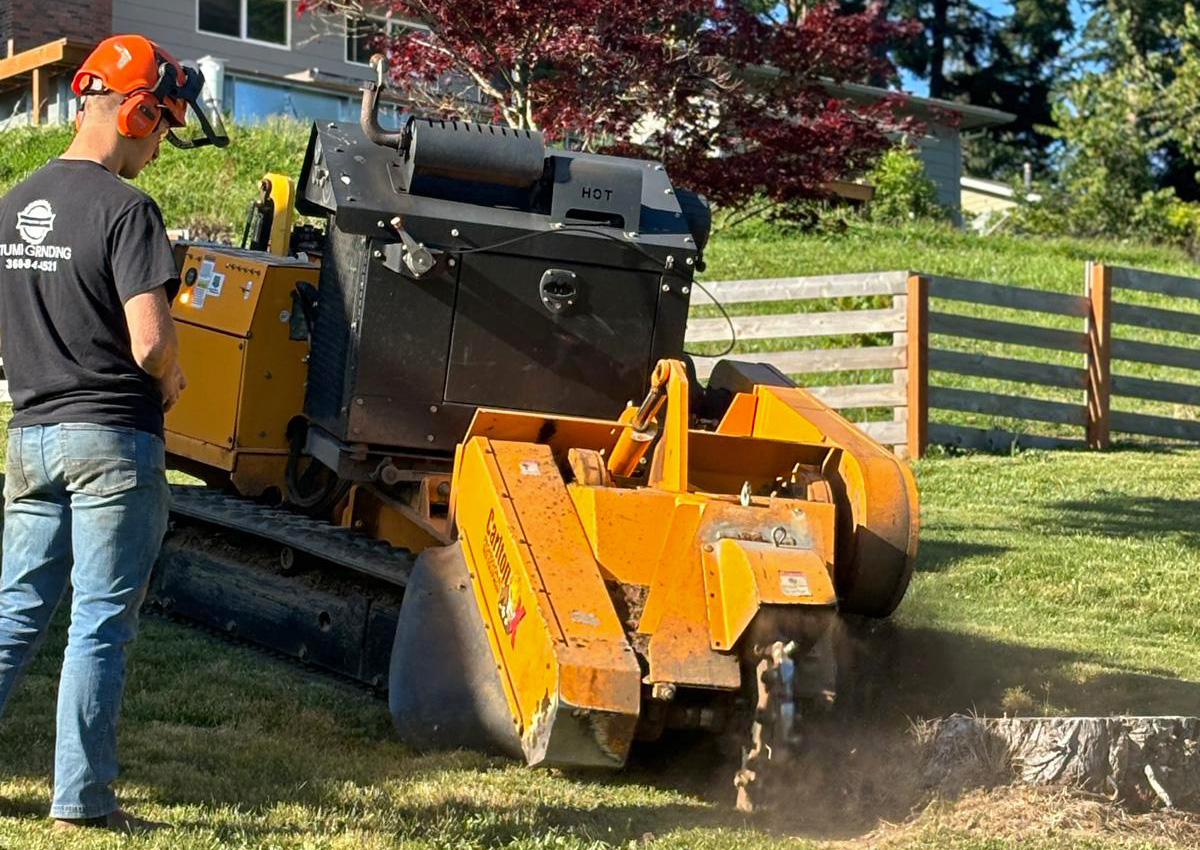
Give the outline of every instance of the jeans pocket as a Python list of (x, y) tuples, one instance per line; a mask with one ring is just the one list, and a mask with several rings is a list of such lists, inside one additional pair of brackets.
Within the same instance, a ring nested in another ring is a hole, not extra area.
[(69, 492), (98, 496), (108, 496), (134, 489), (138, 484), (138, 462), (136, 432), (132, 429), (71, 424), (60, 426), (66, 488)]
[(3, 494), (5, 501), (10, 501), (20, 497), (29, 489), (28, 481), (24, 471), (22, 459), (22, 449), (21, 428), (8, 431), (8, 439)]

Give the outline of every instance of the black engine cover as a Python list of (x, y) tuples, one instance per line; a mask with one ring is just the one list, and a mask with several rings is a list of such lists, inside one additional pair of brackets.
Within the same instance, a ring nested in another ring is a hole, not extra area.
[[(312, 349), (306, 411), (326, 446), (309, 448), (327, 464), (330, 444), (342, 455), (451, 453), (479, 405), (591, 417), (616, 417), (628, 401), (641, 397), (657, 359), (681, 355), (698, 235), (693, 235), (664, 171), (655, 163), (558, 151), (549, 156), (541, 179), (526, 187), (485, 187), (470, 180), (440, 179), (414, 195), (402, 152), (372, 144), (355, 125), (324, 124), (314, 129), (301, 179), (302, 213), (328, 215), (329, 224)], [(406, 240), (432, 251), (432, 269), (417, 275), (404, 262)], [(360, 460), (358, 478), (371, 464)]]

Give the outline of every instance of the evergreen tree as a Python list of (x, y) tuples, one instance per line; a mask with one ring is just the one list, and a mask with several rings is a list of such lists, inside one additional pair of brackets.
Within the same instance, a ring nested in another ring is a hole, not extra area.
[(891, 0), (887, 9), (896, 20), (921, 22), (922, 34), (892, 49), (895, 64), (929, 83), (929, 96), (989, 107), (1014, 114), (1017, 118), (1009, 124), (990, 128), (964, 142), (964, 171), (972, 174), (1009, 179), (1021, 173), (1023, 162), (1032, 162), (1036, 173), (1044, 177), (1048, 164), (1045, 152), (1054, 139), (1041, 128), (1051, 122), (1051, 94), (1067, 68), (1063, 50), (1074, 32), (1069, 0), (1011, 0), (1006, 14), (996, 14), (974, 0)]
[(967, 173), (1011, 179), (1019, 175), (1025, 162), (1032, 163), (1035, 176), (1046, 177), (1051, 166), (1047, 151), (1055, 139), (1045, 128), (1052, 123), (1051, 109), (1054, 91), (1068, 69), (1065, 48), (1074, 31), (1069, 0), (1014, 0), (1010, 13), (996, 22), (983, 55), (985, 61), (975, 68), (965, 68), (951, 77), (953, 98), (1015, 114), (1015, 119), (1007, 124), (989, 128), (982, 134), (964, 142), (964, 169)]
[(896, 46), (893, 57), (896, 64), (928, 82), (930, 97), (949, 98), (955, 94), (953, 79), (957, 69), (977, 69), (984, 57), (996, 22), (993, 16), (973, 0), (892, 0), (888, 4), (889, 13), (901, 21), (918, 21), (923, 29), (917, 37)]

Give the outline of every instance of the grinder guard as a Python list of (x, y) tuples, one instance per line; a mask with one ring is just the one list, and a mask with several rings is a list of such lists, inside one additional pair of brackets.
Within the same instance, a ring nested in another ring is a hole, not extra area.
[(521, 742), (516, 734), (484, 630), (460, 544), (426, 550), (416, 562), (405, 592), (391, 658), (389, 677), (389, 706), (401, 741), (418, 751), (469, 748), (521, 758)]

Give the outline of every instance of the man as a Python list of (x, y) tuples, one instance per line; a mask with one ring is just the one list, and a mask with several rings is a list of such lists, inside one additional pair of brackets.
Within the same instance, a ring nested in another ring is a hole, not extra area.
[(173, 132), (186, 124), (187, 105), (195, 107), (202, 79), (142, 36), (117, 36), (102, 42), (80, 68), (72, 85), (81, 102), (76, 136), (65, 153), (12, 189), (0, 202), (0, 341), (14, 407), (6, 464), (3, 561), (0, 577), (0, 711), (40, 640), (69, 580), (73, 590), (69, 631), (59, 686), (52, 817), (60, 827), (99, 826), (124, 832), (161, 827), (120, 810), (111, 784), (117, 775), (116, 730), (124, 683), (125, 647), (135, 637), (138, 611), (167, 526), (169, 492), (164, 469), (163, 416), (186, 386), (168, 302), (179, 282), (159, 208), (149, 197), (121, 180), (136, 177), (157, 155), (161, 140)]

